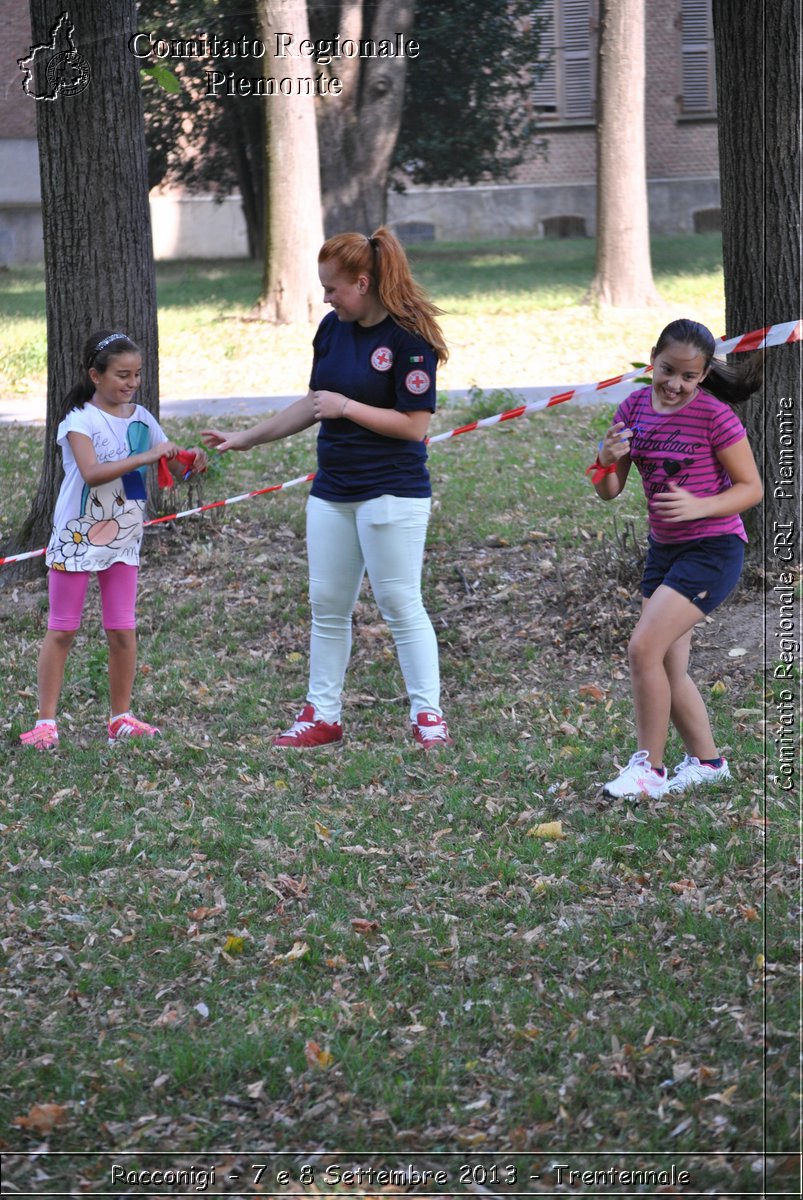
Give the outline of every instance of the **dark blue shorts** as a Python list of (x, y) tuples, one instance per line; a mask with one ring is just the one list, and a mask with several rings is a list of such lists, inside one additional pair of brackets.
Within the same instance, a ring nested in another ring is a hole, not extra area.
[(745, 544), (737, 534), (729, 534), (676, 543), (657, 543), (651, 536), (641, 585), (642, 596), (649, 598), (661, 583), (682, 594), (707, 615), (719, 606), (734, 589), (740, 577), (744, 560)]

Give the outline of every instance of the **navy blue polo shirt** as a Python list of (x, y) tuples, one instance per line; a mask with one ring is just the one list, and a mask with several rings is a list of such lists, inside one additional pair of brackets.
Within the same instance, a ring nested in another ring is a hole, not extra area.
[[(403, 411), (436, 410), (436, 359), (432, 347), (421, 338), (404, 330), (389, 316), (375, 326), (365, 327), (356, 322), (341, 322), (333, 311), (322, 320), (313, 342), (314, 355), (309, 388), (334, 391), (362, 404)], [(384, 436), (346, 419), (321, 420), (317, 443), (318, 468), (310, 493), (328, 501), (362, 501), (386, 494), (404, 497), (430, 497), (431, 489), (425, 443)]]

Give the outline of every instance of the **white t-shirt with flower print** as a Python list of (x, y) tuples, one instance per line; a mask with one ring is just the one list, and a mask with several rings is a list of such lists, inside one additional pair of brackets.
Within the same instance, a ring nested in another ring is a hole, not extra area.
[(71, 432), (82, 433), (91, 439), (99, 463), (121, 460), (142, 452), (167, 439), (158, 422), (144, 407), (137, 404), (130, 418), (119, 417), (106, 413), (90, 402), (83, 407), (71, 410), (58, 427), (57, 442), (61, 447), (65, 475), (55, 507), (53, 531), (46, 552), (46, 564), (52, 569), (73, 572), (94, 572), (103, 570), (118, 562), (139, 565), (146, 501), (146, 466), (101, 485), (89, 488), (79, 471), (68, 437)]

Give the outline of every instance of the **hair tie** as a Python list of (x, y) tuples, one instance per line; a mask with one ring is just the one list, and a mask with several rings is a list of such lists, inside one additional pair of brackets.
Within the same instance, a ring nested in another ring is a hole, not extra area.
[(374, 252), (378, 251), (378, 240), (374, 237), (370, 237), (368, 240), (369, 244)]

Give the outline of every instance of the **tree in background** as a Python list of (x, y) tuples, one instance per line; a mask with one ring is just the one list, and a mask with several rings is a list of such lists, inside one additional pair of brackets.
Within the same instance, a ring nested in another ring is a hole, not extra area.
[[(267, 202), (265, 271), (262, 294), (255, 310), (263, 318), (274, 322), (311, 321), (321, 312), (321, 289), (315, 266), (323, 235), (317, 128), (313, 95), (291, 94), (270, 97), (267, 125)], [(276, 33), (291, 31), (299, 42), (309, 37), (305, 0), (263, 0), (263, 34), (267, 52), (265, 60), (267, 75), (292, 79), (308, 76), (309, 60), (298, 57), (278, 58), (276, 54)]]
[[(803, 312), (800, 227), (801, 131), (801, 4), (796, 0), (770, 7), (752, 0), (712, 0), (716, 62), (727, 335), (733, 336), (798, 318)], [(763, 506), (746, 514), (754, 554), (763, 545), (766, 565), (782, 571), (786, 563), (773, 550), (774, 533), (793, 533), (793, 562), (800, 563), (800, 405), (801, 347), (799, 343), (767, 350), (763, 402), (754, 398), (747, 413), (748, 431), (763, 473), (766, 488)], [(783, 443), (792, 429), (795, 452)], [(791, 465), (791, 478), (778, 471), (781, 464)]]
[[(406, 57), (336, 57), (323, 70), (342, 81), (342, 90), (339, 96), (325, 96), (318, 100), (318, 124), (322, 189), (326, 235), (354, 230), (369, 234), (385, 220), (388, 178), (402, 120), (406, 76), (411, 66)], [(329, 40), (338, 32), (342, 39), (388, 40), (395, 44), (396, 34), (406, 40), (412, 34), (416, 0), (353, 0), (334, 6), (324, 0), (309, 0), (310, 26), (315, 40)]]
[[(206, 96), (205, 72), (243, 60), (205, 59), (146, 59), (142, 65), (159, 62), (173, 71), (180, 85), (178, 92), (167, 93), (155, 80), (143, 79), (143, 85), (150, 188), (166, 183), (187, 187), (187, 191), (210, 193), (222, 198), (237, 190), (241, 196), (250, 254), (257, 259), (264, 256), (266, 102), (252, 96)], [(217, 0), (212, 10), (208, 0), (138, 0), (139, 29), (166, 40), (188, 41), (206, 34), (252, 42), (261, 36), (256, 0)], [(244, 60), (252, 64), (260, 60)]]
[(47, 411), (43, 465), (36, 496), (18, 538), (20, 548), (47, 542), (61, 474), (61, 459), (55, 442), (57, 405), (77, 380), (82, 346), (91, 331), (104, 327), (124, 330), (144, 347), (140, 402), (158, 416), (158, 337), (143, 114), (139, 72), (126, 43), (137, 27), (135, 0), (120, 0), (113, 6), (102, 0), (85, 0), (71, 18), (50, 0), (30, 0), (32, 43), (39, 48), (29, 61), (29, 94), (44, 97), (36, 102), (44, 241), (48, 359)]
[(605, 306), (634, 308), (658, 302), (651, 266), (646, 178), (644, 105), (645, 69), (644, 0), (600, 0), (599, 64), (598, 69), (596, 265), (590, 291), (591, 298)]
[(418, 0), (413, 31), (422, 53), (408, 64), (402, 123), (393, 161), (399, 173), (397, 180), (423, 184), (498, 182), (508, 179), (536, 138), (536, 111), (531, 97), (540, 48), (541, 23), (538, 13), (542, 0)]
[[(328, 64), (305, 58), (306, 66), (343, 80), (343, 94), (320, 96), (317, 107), (325, 233), (351, 228), (370, 231), (384, 220), (389, 179), (402, 189), (405, 179), (418, 184), (507, 179), (533, 141), (535, 113), (531, 101), (533, 78), (539, 51), (539, 22), (532, 14), (539, 0), (416, 0), (308, 0), (310, 35), (315, 39), (393, 37), (397, 32), (414, 37), (422, 49), (416, 59), (335, 58)], [(264, 245), (264, 128), (269, 101), (252, 96), (205, 96), (204, 72), (224, 64), (230, 70), (237, 60), (169, 61), (183, 85), (182, 96), (167, 95), (153, 83), (145, 83), (146, 117), (152, 187), (166, 179), (196, 191), (241, 192), (252, 254), (261, 256)], [(219, 0), (212, 15), (206, 0), (140, 0), (140, 27), (161, 37), (186, 39), (205, 32), (236, 39), (261, 37), (256, 0)], [(268, 73), (264, 60), (246, 60), (247, 74)]]

